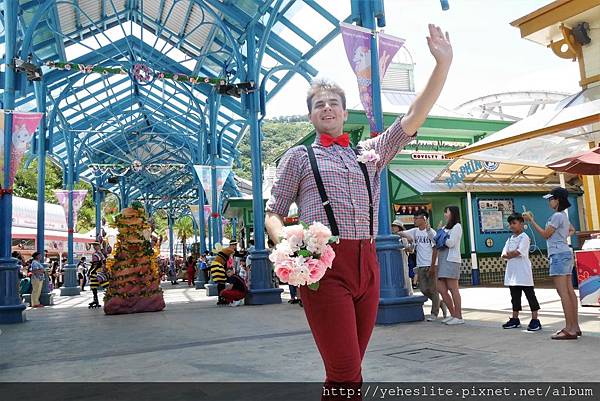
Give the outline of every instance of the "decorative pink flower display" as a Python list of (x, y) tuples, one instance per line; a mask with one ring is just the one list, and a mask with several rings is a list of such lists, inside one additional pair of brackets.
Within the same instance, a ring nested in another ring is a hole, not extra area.
[(338, 237), (332, 237), (331, 232), (325, 225), (316, 222), (309, 226), (303, 223), (286, 227), (282, 231), (282, 237), (280, 242), (272, 252), (269, 258), (275, 265), (274, 270), (280, 281), (296, 286), (306, 285), (313, 290), (318, 289), (318, 283), (332, 264), (335, 257), (335, 253), (329, 243), (337, 241)]
[(376, 163), (380, 160), (380, 156), (376, 153), (374, 149), (367, 149), (369, 150), (364, 150), (357, 156), (357, 160), (361, 163)]

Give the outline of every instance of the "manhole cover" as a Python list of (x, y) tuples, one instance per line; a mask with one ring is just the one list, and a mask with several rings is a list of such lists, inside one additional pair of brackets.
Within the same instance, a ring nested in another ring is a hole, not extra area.
[(464, 353), (425, 347), (426, 348), (421, 348), (386, 354), (384, 355), (396, 358), (418, 362), (422, 362), (437, 361), (446, 358), (459, 356), (466, 355)]

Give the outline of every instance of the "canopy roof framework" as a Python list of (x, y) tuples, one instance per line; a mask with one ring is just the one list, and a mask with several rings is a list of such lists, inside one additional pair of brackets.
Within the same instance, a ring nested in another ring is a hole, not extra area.
[[(221, 79), (226, 83), (248, 82), (248, 63), (257, 56), (246, 57), (247, 40), (256, 39), (259, 48), (260, 74), (255, 86), (260, 87), (262, 104), (267, 103), (296, 72), (309, 79), (318, 72), (307, 61), (337, 35), (340, 21), (323, 6), (312, 0), (155, 0), (21, 0), (19, 9), (21, 60), (31, 56), (33, 63), (39, 65), (61, 62), (122, 69), (124, 74), (87, 73), (77, 68), (65, 69), (43, 67), (47, 98), (48, 146), (53, 160), (65, 168), (71, 158), (76, 166), (75, 175), (93, 183), (101, 175), (103, 189), (119, 194), (125, 181), (128, 199), (146, 199), (154, 208), (175, 207), (182, 209), (197, 198), (198, 183), (194, 176), (192, 164), (231, 165), (239, 156), (236, 148), (247, 127), (247, 108), (242, 97), (216, 96), (214, 87), (201, 81), (196, 83), (157, 78), (159, 72)], [(35, 110), (37, 106), (33, 85), (22, 77), (15, 109)], [(141, 79), (132, 72), (135, 65), (147, 66), (153, 76), (148, 80)], [(224, 188), (228, 196), (240, 195), (230, 176)], [(249, 38), (249, 26), (254, 26), (255, 38)], [(215, 144), (211, 144), (211, 128), (215, 133)], [(211, 109), (210, 102), (216, 102), (221, 107)], [(308, 16), (314, 24), (303, 23)], [(310, 33), (311, 25), (320, 28)], [(3, 31), (0, 42), (5, 40)]]

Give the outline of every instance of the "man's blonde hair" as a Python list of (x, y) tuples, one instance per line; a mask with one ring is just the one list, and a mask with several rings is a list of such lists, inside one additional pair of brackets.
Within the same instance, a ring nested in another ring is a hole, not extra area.
[(312, 81), (311, 86), (307, 94), (307, 106), (310, 114), (312, 111), (312, 103), (313, 97), (317, 94), (322, 92), (331, 93), (338, 95), (341, 99), (343, 109), (346, 110), (346, 99), (344, 90), (339, 86), (335, 83), (324, 79), (316, 79)]

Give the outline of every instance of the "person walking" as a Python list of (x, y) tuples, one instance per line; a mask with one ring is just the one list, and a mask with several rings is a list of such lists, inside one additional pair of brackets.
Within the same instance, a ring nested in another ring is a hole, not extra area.
[(446, 223), (436, 235), (435, 239), (438, 252), (438, 277), (437, 288), (451, 315), (441, 321), (448, 325), (454, 325), (465, 324), (462, 316), (461, 297), (459, 289), (459, 284), (461, 260), (461, 255), (460, 248), (463, 231), (460, 222), (460, 215), (458, 207), (454, 206), (447, 206), (444, 211), (444, 218)]
[(553, 279), (554, 284), (560, 298), (565, 318), (565, 327), (554, 334), (551, 338), (557, 340), (575, 340), (582, 335), (578, 320), (578, 301), (572, 283), (572, 275), (574, 263), (572, 250), (567, 239), (576, 232), (573, 228), (565, 211), (571, 206), (568, 197), (568, 190), (558, 187), (543, 197), (549, 201), (549, 207), (554, 211), (544, 229), (536, 222), (532, 213), (528, 212), (523, 213), (524, 219), (532, 224), (533, 228), (547, 240), (548, 257), (550, 258), (549, 274)]
[(429, 215), (427, 211), (421, 210), (414, 215), (414, 219), (415, 227), (405, 231), (399, 231), (397, 234), (415, 244), (417, 274), (420, 292), (432, 301), (431, 313), (425, 317), (427, 321), (435, 321), (439, 314), (440, 305), (442, 307), (443, 317), (447, 318), (447, 309), (444, 303), (440, 302), (440, 295), (437, 289), (437, 267), (436, 262), (438, 253), (433, 240), (437, 232), (431, 228), (429, 222)]
[[(318, 80), (313, 82), (307, 96), (308, 116), (316, 131), (315, 141), (312, 145), (295, 147), (286, 152), (279, 164), (270, 199), (267, 204), (265, 224), (271, 241), (278, 244), (284, 224), (283, 220), (294, 201), (298, 206), (300, 221), (308, 223), (319, 222), (329, 226), (333, 235), (339, 235), (339, 243), (332, 245), (336, 254), (332, 268), (327, 270), (316, 292), (302, 285), (299, 289), (307, 319), (325, 366), (325, 388), (338, 387), (358, 389), (362, 382), (362, 362), (376, 319), (379, 297), (380, 275), (374, 240), (377, 230), (381, 172), (403, 146), (413, 140), (417, 130), (423, 123), (442, 90), (452, 59), (452, 50), (449, 40), (438, 27), (430, 25), (428, 43), (437, 64), (424, 91), (418, 95), (405, 116), (398, 119), (384, 132), (361, 143), (360, 149), (349, 148), (350, 139), (348, 134), (343, 133), (344, 123), (348, 116), (345, 93), (338, 85)], [(368, 161), (356, 153), (369, 153), (375, 156)], [(322, 399), (331, 399), (324, 391)]]
[(85, 291), (84, 287), (85, 287), (86, 282), (87, 270), (85, 265), (86, 261), (86, 257), (81, 257), (79, 262), (77, 266), (77, 272), (81, 289), (81, 291)]
[(98, 295), (98, 288), (101, 286), (105, 287), (108, 286), (108, 282), (106, 280), (100, 281), (98, 276), (102, 272), (104, 275), (105, 256), (101, 249), (100, 243), (94, 241), (93, 246), (95, 251), (92, 257), (91, 265), (89, 271), (89, 278), (90, 288), (93, 294), (93, 301), (87, 306), (90, 308), (98, 308), (101, 306), (99, 302)]
[(195, 285), (194, 278), (195, 278), (196, 270), (196, 263), (193, 257), (194, 256), (189, 255), (187, 259), (186, 265), (187, 271), (187, 278), (188, 286), (192, 286)]
[(32, 260), (30, 269), (31, 271), (31, 283), (32, 287), (31, 300), (31, 307), (36, 308), (45, 306), (40, 303), (40, 297), (45, 276), (45, 270), (44, 266), (41, 262), (42, 256), (40, 252), (34, 252), (32, 256)]
[[(413, 292), (411, 273), (411, 268), (409, 264), (409, 255), (414, 253), (414, 244), (405, 237), (401, 236), (400, 241), (402, 249), (401, 251), (402, 263), (404, 275), (404, 287), (408, 290), (408, 295), (413, 295), (414, 291)], [(392, 230), (392, 234), (398, 235), (406, 230), (404, 226), (400, 220), (397, 219), (392, 222), (391, 228)]]

